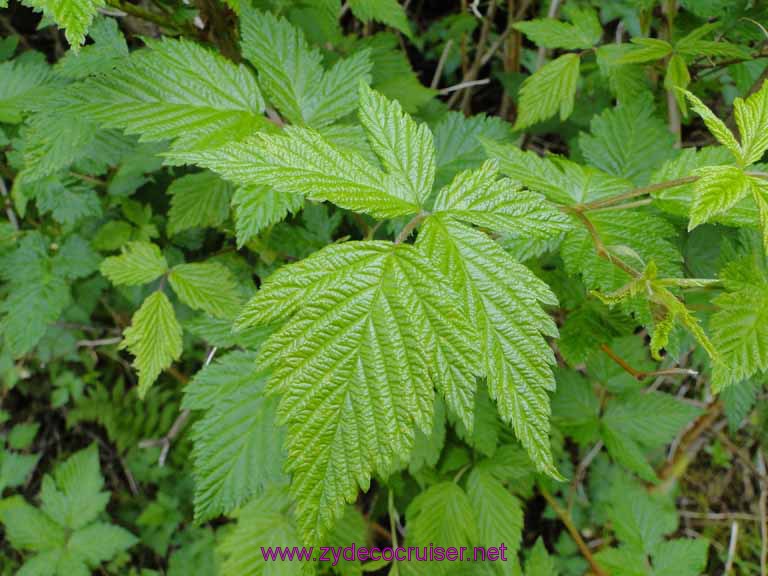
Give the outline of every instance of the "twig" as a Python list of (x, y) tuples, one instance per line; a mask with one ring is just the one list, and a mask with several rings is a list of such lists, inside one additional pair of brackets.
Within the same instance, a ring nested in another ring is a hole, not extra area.
[(609, 252), (605, 246), (596, 228), (589, 218), (580, 210), (570, 207), (563, 207), (564, 211), (577, 217), (586, 227), (591, 237), (598, 256), (612, 263), (632, 277), (639, 278), (643, 275), (636, 269), (617, 256)]
[(574, 524), (570, 515), (567, 511), (561, 507), (550, 493), (543, 486), (539, 486), (539, 490), (541, 494), (562, 522), (577, 545), (582, 555), (588, 563), (595, 576), (608, 576), (606, 572), (602, 569), (595, 559), (592, 553)]
[(198, 36), (195, 30), (185, 25), (181, 25), (159, 14), (155, 13), (133, 4), (119, 0), (108, 0), (108, 4), (128, 15), (153, 23), (161, 27), (180, 33), (185, 33), (191, 36)]
[[(542, 67), (546, 58), (547, 53), (547, 49), (543, 46), (539, 47), (537, 52), (536, 67), (537, 70)], [(560, 4), (560, 0), (551, 0), (548, 11), (547, 16), (548, 18), (553, 19), (557, 16)]]
[(575, 494), (578, 486), (583, 480), (586, 474), (588, 468), (594, 459), (600, 452), (604, 445), (601, 439), (592, 448), (579, 463), (571, 483), (571, 489), (568, 501), (568, 511), (572, 510), (575, 498)]
[[(636, 188), (627, 192), (611, 196), (576, 206), (574, 208), (580, 211), (590, 211), (616, 205), (628, 200), (642, 196), (649, 195), (654, 192), (691, 183), (699, 179), (697, 176), (689, 176)], [(756, 173), (751, 175), (757, 175)]]
[(76, 347), (83, 347), (92, 348), (102, 346), (106, 346), (116, 344), (122, 341), (122, 337), (118, 337), (106, 338), (90, 340), (81, 340), (76, 343)]
[[(161, 438), (142, 440), (139, 444), (139, 448), (149, 448), (159, 446), (163, 446), (158, 460), (158, 465), (162, 467), (165, 463), (172, 443), (180, 433), (186, 423), (191, 415), (191, 411), (185, 408), (178, 416), (169, 430), (166, 435)], [(204, 363), (203, 368), (209, 365), (218, 349), (213, 346), (208, 354)]]
[(417, 226), (426, 218), (428, 217), (430, 213), (425, 211), (421, 211), (408, 222), (401, 231), (396, 238), (395, 244), (399, 244), (406, 240)]
[(635, 379), (639, 381), (645, 380), (646, 378), (660, 376), (672, 376), (676, 375), (685, 376), (697, 376), (698, 372), (694, 370), (685, 368), (670, 368), (651, 371), (641, 371), (634, 368), (630, 365), (606, 344), (601, 344), (601, 349), (617, 364)]
[(8, 191), (5, 184), (4, 179), (0, 176), (0, 194), (2, 195), (5, 209), (8, 219), (15, 231), (19, 231), (19, 223), (9, 197)]
[(728, 512), (724, 513), (708, 512), (698, 512), (694, 511), (680, 510), (679, 515), (683, 518), (697, 520), (704, 520), (716, 522), (721, 521), (740, 521), (755, 522), (759, 521), (759, 517), (755, 515), (741, 512)]
[(449, 39), (446, 43), (440, 56), (438, 61), (437, 66), (430, 85), (431, 89), (436, 89), (439, 83), (441, 75), (451, 49), (453, 45), (453, 39)]
[(713, 401), (708, 404), (705, 412), (699, 416), (682, 436), (670, 460), (664, 464), (658, 475), (661, 482), (649, 489), (653, 492), (664, 492), (671, 486), (674, 481), (682, 476), (692, 460), (697, 449), (696, 442), (714, 423), (719, 417), (722, 412), (722, 403), (718, 401)]
[(727, 560), (725, 565), (724, 574), (727, 576), (733, 572), (733, 565), (735, 558), (739, 532), (739, 525), (736, 521), (732, 521), (731, 528)]
[(460, 83), (440, 90), (439, 93), (441, 95), (445, 95), (454, 92), (462, 90), (465, 88), (475, 86), (481, 85), (485, 85), (490, 83), (490, 78), (484, 78), (486, 79), (474, 80), (470, 80), (464, 81)]

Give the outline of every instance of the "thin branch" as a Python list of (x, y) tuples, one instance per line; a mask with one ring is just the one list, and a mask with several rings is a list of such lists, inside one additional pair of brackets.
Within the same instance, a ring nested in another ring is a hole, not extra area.
[(727, 576), (733, 573), (733, 566), (736, 555), (736, 553), (739, 531), (739, 524), (734, 520), (731, 525), (731, 529), (729, 542), (727, 559), (724, 570), (725, 576)]
[(679, 510), (679, 515), (683, 518), (694, 520), (704, 520), (713, 522), (736, 521), (758, 522), (760, 518), (756, 515), (740, 512), (727, 512), (723, 513), (711, 512), (700, 512), (683, 510)]
[(595, 576), (609, 576), (599, 565), (575, 525), (569, 513), (559, 505), (552, 495), (542, 486), (538, 486), (541, 494), (562, 522), (577, 545), (582, 555), (588, 563)]
[(93, 348), (101, 346), (107, 346), (119, 343), (122, 341), (122, 337), (118, 336), (119, 337), (106, 338), (90, 340), (81, 340), (76, 343), (76, 347), (82, 347)]
[(436, 89), (439, 83), (441, 75), (451, 49), (453, 45), (453, 39), (449, 39), (445, 45), (438, 61), (437, 66), (430, 85), (431, 89)]
[(439, 93), (441, 95), (445, 95), (454, 92), (462, 90), (465, 88), (475, 86), (481, 85), (485, 85), (490, 83), (490, 78), (484, 78), (486, 79), (464, 81), (460, 83), (440, 90)]
[(612, 263), (632, 277), (639, 278), (643, 275), (636, 269), (617, 256), (609, 252), (605, 246), (596, 228), (589, 218), (580, 210), (568, 207), (564, 207), (565, 211), (574, 215), (584, 224), (590, 234), (597, 253), (601, 257)]
[[(699, 179), (697, 176), (689, 176), (636, 188), (627, 192), (611, 196), (583, 204), (576, 206), (575, 209), (582, 211), (590, 211), (616, 205), (641, 196), (649, 195), (655, 192), (691, 183)], [(768, 172), (765, 176), (768, 177)]]
[[(180, 412), (167, 434), (161, 438), (142, 440), (139, 444), (139, 448), (149, 448), (158, 446), (162, 446), (161, 452), (158, 461), (158, 465), (162, 467), (165, 463), (173, 441), (178, 437), (192, 413), (188, 408)], [(203, 368), (210, 364), (218, 348), (213, 347), (208, 354), (204, 363)]]
[(197, 36), (196, 31), (188, 26), (179, 24), (164, 16), (130, 3), (119, 0), (108, 0), (108, 4), (126, 14), (155, 24), (159, 26), (178, 33), (184, 33), (193, 36)]
[(651, 371), (641, 371), (634, 368), (630, 365), (606, 344), (601, 344), (601, 348), (613, 361), (634, 378), (639, 381), (645, 380), (647, 378), (661, 376), (697, 376), (698, 372), (694, 370), (685, 368), (670, 368)]
[(428, 217), (430, 213), (425, 211), (422, 211), (412, 218), (404, 227), (398, 235), (395, 240), (395, 244), (399, 244), (406, 240), (414, 230), (422, 221)]
[[(547, 52), (547, 48), (540, 46), (537, 51), (536, 68), (537, 70), (541, 68), (544, 64), (546, 58)], [(547, 17), (551, 19), (556, 18), (560, 5), (560, 0), (551, 0), (548, 10)]]

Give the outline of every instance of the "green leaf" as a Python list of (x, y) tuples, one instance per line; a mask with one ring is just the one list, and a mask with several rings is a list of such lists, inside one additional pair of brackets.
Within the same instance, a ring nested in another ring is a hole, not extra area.
[(562, 122), (572, 114), (579, 77), (580, 57), (576, 54), (564, 54), (545, 65), (525, 80), (519, 92), (519, 112), (514, 126), (514, 130), (521, 130), (551, 117), (559, 112), (559, 116)]
[(330, 70), (323, 71), (321, 53), (309, 47), (302, 32), (284, 19), (271, 14), (244, 7), (241, 13), (242, 48), (244, 56), (256, 66), (259, 74), (259, 80), (269, 99), (291, 123), (319, 127), (326, 125), (348, 114), (357, 104), (357, 83), (361, 80), (369, 83), (371, 65), (367, 51), (363, 50), (346, 59), (338, 61)]
[(105, 509), (111, 494), (103, 491), (104, 481), (100, 471), (99, 457), (96, 443), (91, 446), (74, 454), (56, 467), (52, 476), (46, 475), (43, 480), (40, 496), (42, 511), (59, 524), (67, 529), (76, 530), (82, 528), (95, 520)]
[(173, 307), (163, 292), (157, 290), (147, 298), (133, 316), (131, 326), (124, 330), (124, 338), (120, 347), (128, 350), (135, 356), (133, 366), (139, 371), (139, 395), (142, 399), (162, 370), (166, 369), (176, 360), (180, 358), (182, 350), (182, 330), (176, 319)]
[(647, 184), (652, 173), (657, 170), (660, 164), (674, 156), (674, 139), (663, 121), (655, 115), (652, 102), (644, 98), (638, 98), (614, 108), (610, 108), (592, 118), (590, 125), (590, 134), (581, 133), (579, 137), (579, 147), (588, 163), (611, 175), (629, 180), (639, 186)]
[(201, 522), (233, 510), (263, 490), (266, 485), (282, 480), (283, 434), (275, 425), (276, 399), (264, 397), (263, 388), (268, 374), (256, 370), (256, 354), (249, 352), (233, 352), (200, 372), (185, 390), (185, 407), (206, 408), (203, 418), (195, 423), (193, 430), (195, 491), (195, 519)]
[(570, 18), (574, 21), (574, 25), (552, 18), (535, 19), (514, 24), (514, 28), (519, 30), (539, 46), (552, 49), (560, 48), (570, 50), (588, 49), (600, 41), (602, 34), (602, 27), (595, 11), (591, 8), (583, 9), (576, 8), (569, 11)]
[(748, 165), (759, 161), (768, 147), (768, 82), (764, 82), (760, 90), (751, 95), (745, 100), (741, 98), (736, 98), (733, 103), (736, 122), (738, 126), (741, 138), (741, 145), (744, 162)]
[(72, 91), (72, 112), (87, 115), (106, 126), (123, 129), (129, 134), (139, 134), (142, 141), (178, 139), (177, 145), (182, 148), (201, 148), (212, 147), (242, 138), (263, 127), (267, 122), (263, 116), (264, 102), (253, 75), (244, 65), (236, 65), (222, 56), (191, 41), (166, 39), (162, 41), (147, 40), (147, 48), (136, 51), (118, 68), (108, 74), (88, 79)]
[(100, 272), (116, 285), (127, 285), (131, 286), (145, 284), (153, 281), (166, 272), (168, 268), (167, 263), (158, 246), (148, 242), (135, 241), (125, 244), (121, 249), (121, 255), (107, 258), (101, 263)]
[(683, 57), (677, 54), (675, 54), (670, 57), (668, 62), (664, 80), (664, 88), (670, 91), (674, 94), (678, 105), (683, 114), (687, 114), (687, 109), (685, 95), (679, 90), (687, 88), (690, 83), (691, 79), (687, 64)]
[(741, 146), (737, 141), (733, 134), (723, 121), (718, 118), (700, 99), (690, 92), (683, 91), (692, 108), (703, 120), (708, 129), (717, 140), (731, 152), (739, 164), (743, 163), (745, 158)]
[(77, 52), (71, 51), (66, 54), (57, 62), (55, 67), (56, 73), (69, 78), (80, 79), (91, 75), (108, 72), (124, 58), (129, 55), (129, 49), (124, 37), (118, 26), (116, 18), (101, 17), (95, 19), (88, 32), (94, 43), (83, 47)]
[(557, 374), (557, 389), (552, 399), (552, 420), (558, 429), (566, 433), (579, 443), (583, 445), (596, 441), (599, 429), (600, 404), (590, 381), (584, 378), (577, 372), (561, 370)]
[(558, 574), (554, 558), (550, 556), (540, 536), (531, 550), (531, 553), (525, 564), (525, 576), (553, 576)]
[(374, 151), (391, 177), (403, 191), (397, 195), (415, 204), (423, 205), (429, 197), (435, 177), (435, 153), (432, 134), (426, 124), (419, 125), (409, 116), (405, 114), (397, 101), (387, 99), (379, 93), (372, 90), (366, 85), (361, 83), (359, 117)]
[(215, 317), (222, 318), (233, 318), (239, 311), (241, 304), (236, 280), (228, 268), (217, 262), (196, 263), (180, 264), (172, 268), (168, 276), (169, 283), (181, 301), (195, 309), (201, 310)]
[(436, 151), (436, 186), (441, 187), (447, 184), (462, 170), (479, 168), (487, 156), (482, 145), (482, 140), (495, 141), (504, 141), (510, 139), (511, 133), (509, 124), (494, 116), (477, 115), (468, 117), (459, 112), (448, 112), (434, 128), (434, 140)]
[(463, 489), (454, 482), (448, 481), (433, 485), (414, 498), (408, 506), (406, 513), (409, 541), (416, 546), (428, 546), (439, 542), (441, 546), (459, 548), (463, 546), (470, 548), (479, 541), (479, 531), (476, 523), (473, 503)]
[(95, 567), (102, 563), (112, 560), (115, 556), (136, 544), (138, 540), (133, 534), (118, 526), (97, 522), (75, 531), (70, 538), (67, 547), (74, 554), (81, 558), (88, 566)]
[(229, 207), (230, 197), (232, 193), (231, 186), (216, 175), (206, 171), (199, 173), (186, 175), (173, 181), (166, 191), (171, 197), (171, 204), (168, 213), (168, 233), (172, 236), (184, 230), (197, 227), (215, 227), (225, 221), (229, 213)]
[(612, 483), (610, 491), (610, 500), (609, 517), (619, 540), (632, 552), (649, 554), (662, 542), (664, 535), (677, 530), (677, 515), (674, 505), (666, 495), (658, 495), (649, 493), (646, 487), (621, 479)]
[(354, 499), (357, 486), (366, 489), (373, 471), (383, 473), (412, 449), (415, 430), (430, 431), (433, 405), (433, 380), (441, 390), (455, 379), (474, 384), (476, 365), (471, 343), (475, 334), (443, 276), (411, 245), (394, 245), (384, 242), (350, 242), (328, 246), (305, 260), (282, 268), (270, 277), (247, 305), (237, 323), (241, 327), (287, 320), (262, 348), (259, 363), (274, 367), (269, 387), (282, 394), (279, 413), (288, 426), (288, 471), (293, 474), (291, 490), (297, 502), (297, 515), (307, 541), (318, 541), (340, 514), (344, 503)]
[(713, 389), (718, 390), (759, 373), (768, 370), (768, 284), (749, 284), (740, 289), (722, 294), (714, 300), (719, 309), (712, 317), (710, 323), (713, 333), (713, 343), (722, 358), (722, 365), (715, 367), (713, 374)]
[(246, 185), (238, 188), (233, 197), (232, 202), (235, 207), (235, 225), (238, 247), (241, 247), (267, 227), (281, 221), (290, 213), (296, 213), (304, 203), (304, 195), (280, 192), (268, 186), (254, 185)]
[(8, 446), (13, 449), (20, 450), (26, 449), (32, 444), (40, 426), (39, 423), (27, 423), (25, 424), (18, 424), (13, 427), (7, 437)]
[(282, 193), (309, 197), (316, 200), (327, 200), (349, 210), (368, 213), (378, 218), (389, 218), (417, 213), (419, 209), (395, 178), (389, 177), (357, 155), (339, 150), (314, 131), (291, 127), (285, 129), (281, 135), (263, 136), (255, 140), (234, 144), (201, 156), (197, 161), (209, 168), (221, 172), (224, 177), (246, 184), (270, 187)]
[(21, 122), (22, 114), (29, 102), (47, 91), (47, 85), (51, 83), (52, 77), (51, 69), (44, 60), (29, 59), (25, 60), (14, 60), (0, 63), (0, 122), (13, 124)]
[(657, 547), (653, 555), (654, 573), (659, 574), (675, 574), (681, 576), (698, 576), (706, 571), (709, 542), (703, 538), (695, 539), (680, 539), (662, 542)]
[(515, 497), (489, 472), (480, 468), (474, 468), (467, 479), (467, 491), (477, 524), (477, 543), (485, 548), (498, 547), (503, 544), (508, 548), (510, 556), (514, 556), (520, 544), (523, 526), (523, 510), (520, 501)]
[(7, 451), (0, 452), (0, 494), (7, 487), (16, 487), (24, 484), (38, 463), (40, 456), (36, 454), (21, 454), (5, 450)]
[(720, 397), (723, 403), (723, 411), (728, 421), (729, 429), (732, 433), (736, 432), (755, 404), (757, 400), (758, 392), (762, 389), (762, 385), (758, 380), (752, 379), (748, 379), (723, 388)]
[(743, 170), (735, 166), (709, 166), (695, 169), (693, 174), (699, 178), (693, 183), (692, 200), (688, 231), (718, 215), (726, 212), (744, 198), (750, 195), (753, 187), (753, 179), (745, 174)]
[[(544, 336), (556, 337), (558, 331), (551, 319), (541, 308), (541, 304), (556, 304), (556, 299), (547, 286), (526, 268), (515, 261), (486, 235), (442, 216), (435, 215), (427, 219), (418, 237), (417, 245), (448, 278), (464, 304), (467, 316), (472, 318), (478, 329), (481, 355), (490, 394), (497, 402), (499, 412), (505, 422), (511, 422), (518, 437), (539, 469), (555, 477), (559, 477), (552, 459), (549, 436), (549, 398), (547, 392), (555, 389), (552, 367), (556, 362)], [(448, 404), (456, 411), (469, 397), (462, 386), (455, 386), (462, 396), (455, 399), (448, 393)]]
[(397, 0), (350, 0), (349, 6), (355, 17), (365, 22), (373, 20), (392, 27), (400, 31), (409, 37), (412, 37), (412, 33), (408, 18), (403, 6), (400, 5)]
[(60, 547), (66, 542), (66, 536), (64, 528), (56, 523), (46, 514), (25, 502), (23, 498), (18, 495), (13, 497), (0, 501), (0, 518), (5, 528), (5, 536), (14, 548), (28, 551), (39, 552)]
[(64, 29), (66, 38), (75, 53), (85, 41), (85, 36), (99, 9), (105, 6), (105, 0), (23, 0), (23, 4), (31, 7), (38, 11), (43, 12), (44, 16), (52, 19), (59, 27)]
[(222, 538), (217, 550), (225, 557), (221, 569), (222, 576), (309, 576), (316, 573), (314, 563), (296, 560), (281, 560), (279, 557), (273, 561), (265, 560), (259, 551), (263, 547), (282, 547), (286, 548), (300, 547), (304, 544), (289, 512), (289, 501), (287, 489), (275, 486), (237, 512), (237, 525)]
[(660, 60), (672, 53), (673, 47), (666, 41), (654, 38), (632, 38), (631, 41), (634, 46), (632, 50), (628, 52), (620, 59), (620, 63), (625, 64), (645, 63)]
[(525, 190), (508, 178), (498, 179), (498, 163), (494, 161), (487, 161), (478, 170), (467, 170), (458, 174), (450, 184), (441, 190), (435, 202), (434, 209), (435, 213), (444, 213), (457, 219), (499, 232), (511, 233), (528, 237), (549, 238), (567, 229), (570, 220), (538, 194)]

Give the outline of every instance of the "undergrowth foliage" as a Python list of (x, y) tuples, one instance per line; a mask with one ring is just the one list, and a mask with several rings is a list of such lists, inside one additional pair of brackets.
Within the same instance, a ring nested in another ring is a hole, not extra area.
[[(9, 31), (15, 18), (41, 19), (60, 46), (59, 29), (71, 48), (42, 55), (38, 38), (10, 36), (0, 41), (0, 147), (5, 219), (0, 222), (0, 367), (5, 431), (0, 453), (0, 517), (6, 536), (4, 571), (30, 575), (117, 574), (421, 574), (500, 574), (692, 575), (732, 569), (765, 574), (768, 544), (755, 527), (744, 535), (683, 530), (677, 505), (697, 498), (685, 479), (706, 439), (712, 468), (747, 460), (745, 483), (764, 478), (765, 404), (759, 399), (768, 366), (768, 219), (768, 87), (764, 47), (766, 10), (744, 2), (568, 2), (564, 7), (488, 0), (439, 9), (386, 0), (140, 2), (51, 0), (0, 1)], [(344, 559), (334, 566), (313, 560), (265, 561), (260, 546), (347, 546), (352, 545), (507, 547), (507, 559), (466, 563)], [(523, 513), (534, 500), (550, 512), (538, 519)], [(561, 520), (562, 531), (541, 527), (551, 517)]]

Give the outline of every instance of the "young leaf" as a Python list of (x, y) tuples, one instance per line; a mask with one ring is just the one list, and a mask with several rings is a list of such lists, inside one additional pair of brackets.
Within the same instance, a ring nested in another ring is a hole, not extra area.
[(520, 544), (523, 526), (523, 511), (520, 501), (515, 497), (489, 472), (480, 468), (474, 468), (467, 479), (467, 492), (473, 509), (478, 531), (477, 543), (486, 548), (503, 544), (508, 547), (510, 555), (514, 555)]
[(561, 120), (567, 119), (573, 110), (575, 95), (579, 77), (580, 57), (576, 54), (565, 54), (548, 63), (525, 80), (519, 92), (519, 113), (513, 129), (521, 130), (549, 118), (558, 112)]
[(568, 23), (552, 18), (536, 19), (515, 23), (514, 28), (521, 31), (539, 46), (552, 49), (559, 48), (569, 50), (587, 49), (599, 42), (602, 35), (602, 28), (594, 9), (570, 9), (569, 15), (575, 24)]
[(547, 238), (566, 230), (569, 219), (553, 206), (549, 205), (541, 195), (524, 189), (507, 178), (499, 179), (498, 163), (494, 161), (486, 161), (478, 170), (469, 170), (459, 173), (450, 184), (441, 190), (435, 202), (434, 209), (435, 213), (445, 213), (457, 219), (499, 232), (510, 233), (528, 237)]
[(474, 333), (442, 276), (413, 246), (376, 242), (350, 242), (330, 246), (298, 263), (283, 268), (269, 278), (246, 307), (238, 322), (240, 327), (286, 319), (285, 325), (271, 336), (260, 352), (260, 363), (274, 367), (269, 386), (282, 394), (279, 413), (288, 426), (288, 469), (293, 475), (291, 490), (297, 502), (297, 516), (308, 541), (318, 541), (340, 514), (345, 501), (353, 500), (358, 485), (366, 489), (372, 472), (386, 470), (413, 447), (415, 429), (431, 430), (434, 379), (441, 387), (450, 377), (473, 383), (477, 368), (471, 345)]
[(734, 114), (741, 138), (741, 145), (744, 161), (748, 165), (759, 161), (768, 147), (768, 82), (764, 82), (760, 90), (751, 95), (746, 100), (739, 98), (734, 99)]
[(202, 310), (215, 317), (222, 318), (233, 318), (239, 310), (240, 306), (237, 283), (228, 268), (217, 262), (180, 264), (172, 268), (168, 276), (169, 283), (182, 302), (195, 309)]
[(546, 286), (527, 269), (516, 262), (486, 235), (443, 216), (436, 215), (427, 219), (418, 237), (417, 245), (447, 277), (465, 304), (466, 314), (476, 322), (481, 344), (481, 357), (491, 396), (497, 401), (499, 412), (504, 420), (512, 424), (516, 434), (540, 470), (555, 477), (559, 477), (552, 460), (549, 436), (549, 398), (546, 391), (556, 388), (551, 369), (555, 362), (552, 353), (543, 336), (557, 336), (557, 330), (551, 319), (541, 308), (541, 304), (554, 304), (556, 299)]
[(435, 153), (432, 133), (425, 124), (419, 125), (409, 116), (404, 113), (399, 103), (388, 99), (361, 83), (359, 116), (372, 147), (384, 167), (398, 186), (403, 188), (403, 193), (399, 195), (415, 204), (421, 205), (425, 203), (431, 192), (435, 174)]
[(296, 213), (304, 203), (304, 195), (280, 192), (270, 187), (261, 185), (248, 185), (239, 187), (233, 197), (232, 202), (235, 208), (235, 225), (238, 247), (242, 247), (252, 238), (260, 233), (263, 229), (284, 219), (288, 213)]
[(124, 338), (120, 346), (130, 351), (135, 356), (133, 364), (139, 372), (139, 396), (143, 398), (162, 370), (168, 368), (172, 362), (180, 358), (182, 350), (182, 330), (176, 319), (172, 305), (162, 291), (156, 291), (147, 298), (133, 316), (131, 326), (124, 330)]
[(406, 512), (407, 523), (409, 527), (409, 536), (414, 546), (428, 546), (432, 543), (441, 542), (446, 546), (463, 547), (470, 547), (478, 542), (479, 534), (472, 502), (462, 488), (454, 482), (446, 481), (432, 486), (413, 499)]
[(625, 64), (645, 63), (662, 59), (672, 53), (673, 47), (667, 42), (663, 40), (652, 38), (632, 38), (631, 41), (633, 45), (637, 46), (620, 58), (620, 63)]
[(746, 175), (742, 169), (734, 166), (709, 166), (694, 170), (694, 174), (699, 177), (693, 184), (693, 196), (690, 213), (689, 231), (714, 217), (727, 211), (744, 198), (750, 195), (753, 185), (752, 178)]
[(692, 108), (703, 120), (708, 129), (717, 140), (731, 152), (738, 163), (743, 164), (745, 160), (745, 156), (740, 145), (730, 130), (700, 99), (690, 92), (683, 91)]
[(139, 285), (151, 282), (166, 272), (168, 268), (167, 263), (158, 246), (152, 243), (136, 241), (128, 243), (122, 247), (120, 256), (107, 257), (101, 264), (100, 271), (105, 276), (115, 285)]

